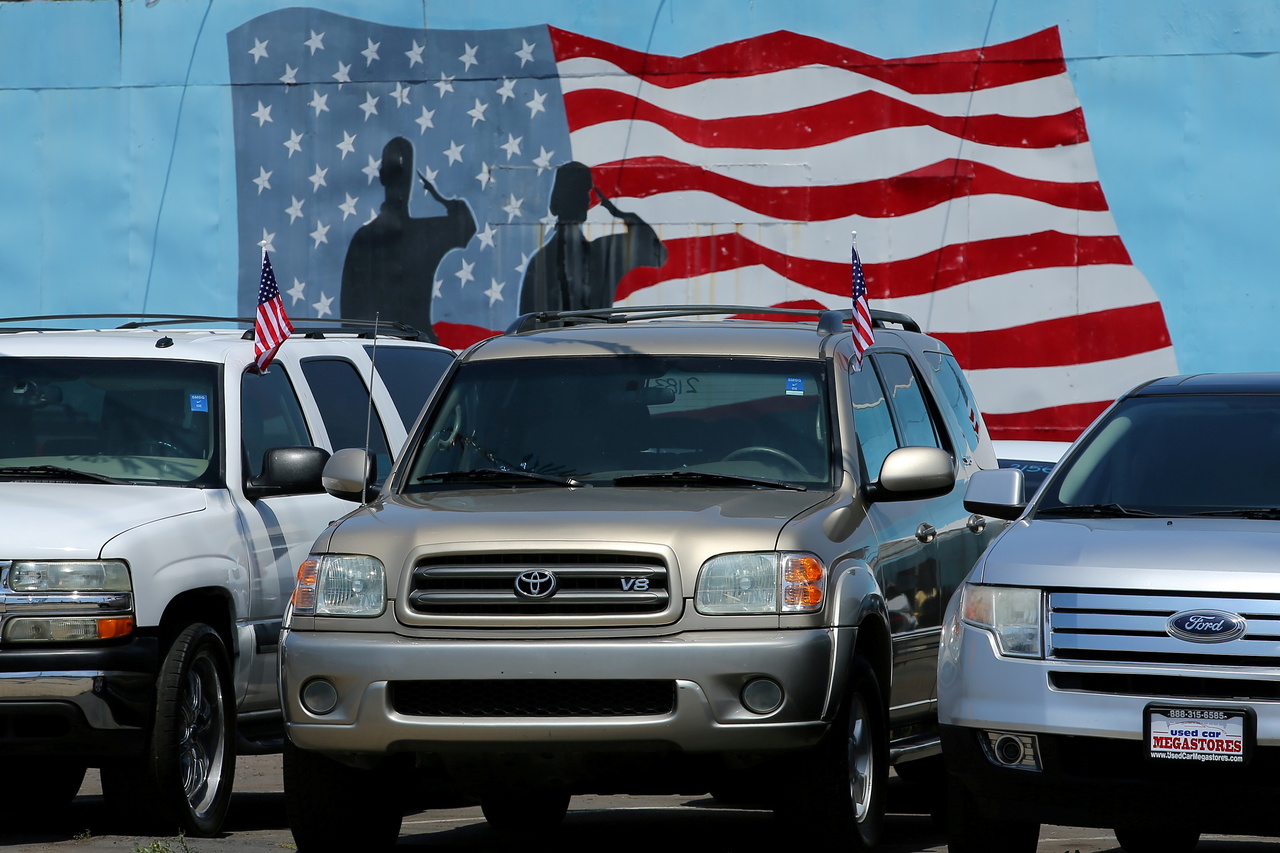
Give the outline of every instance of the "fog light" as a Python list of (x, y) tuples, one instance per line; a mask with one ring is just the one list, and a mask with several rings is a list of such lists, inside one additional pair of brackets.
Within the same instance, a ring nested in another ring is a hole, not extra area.
[(1007, 767), (1022, 769), (1041, 770), (1038, 754), (1038, 742), (1036, 736), (1024, 734), (996, 732), (987, 731), (985, 735), (987, 751), (990, 759), (994, 762)]
[(782, 704), (783, 692), (781, 686), (771, 679), (763, 678), (758, 678), (746, 683), (741, 692), (741, 700), (744, 707), (757, 714), (767, 714), (773, 712)]
[(324, 679), (315, 679), (305, 684), (301, 692), (301, 701), (304, 707), (310, 712), (317, 715), (326, 715), (336, 707), (338, 700), (338, 694), (334, 684)]

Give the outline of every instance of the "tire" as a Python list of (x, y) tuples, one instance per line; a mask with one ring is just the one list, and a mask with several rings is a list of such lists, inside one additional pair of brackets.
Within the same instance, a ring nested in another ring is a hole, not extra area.
[(1117, 840), (1126, 853), (1189, 853), (1197, 847), (1200, 836), (1200, 831), (1187, 827), (1119, 827), (1114, 830)]
[(845, 849), (869, 850), (879, 843), (884, 821), (888, 765), (887, 709), (876, 675), (864, 657), (858, 654), (854, 659), (844, 706), (831, 729), (819, 744), (801, 760), (793, 788), (798, 794), (785, 797), (776, 809), (785, 817), (794, 816), (823, 833), (827, 840)]
[(195, 837), (209, 837), (220, 832), (229, 807), (236, 766), (233, 693), (227, 651), (218, 633), (206, 624), (194, 623), (180, 632), (165, 655), (157, 680), (156, 705), (149, 751), (144, 758), (116, 762), (102, 768), (103, 791), (111, 811), (164, 832), (178, 832)]
[(949, 853), (1036, 853), (1041, 825), (1031, 821), (1007, 819), (991, 819), (981, 813), (967, 787), (957, 777), (948, 777), (947, 790), (947, 829)]
[(399, 835), (407, 792), (403, 787), (408, 782), (406, 775), (392, 770), (364, 770), (344, 765), (324, 755), (287, 745), (283, 757), (283, 777), (287, 818), (297, 849), (303, 853), (344, 853), (385, 849), (394, 846)]
[(21, 802), (21, 807), (8, 808), (6, 819), (0, 827), (0, 837), (14, 828), (40, 827), (47, 830), (51, 824), (57, 826), (65, 816), (68, 806), (80, 790), (86, 771), (86, 763), (72, 758), (51, 757), (47, 758), (9, 758), (5, 760), (3, 776), (0, 780), (0, 802), (15, 804)]
[(527, 791), (511, 792), (482, 796), (481, 808), (486, 820), (491, 827), (502, 832), (516, 834), (544, 834), (555, 830), (561, 825), (566, 814), (570, 800), (570, 794), (562, 791), (533, 789)]

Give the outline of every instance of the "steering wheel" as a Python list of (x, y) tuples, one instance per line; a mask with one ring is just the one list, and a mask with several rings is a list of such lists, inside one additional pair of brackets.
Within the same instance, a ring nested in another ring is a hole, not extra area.
[(173, 443), (160, 439), (148, 439), (138, 446), (143, 451), (137, 455), (167, 457), (188, 457), (192, 454)]
[(441, 450), (445, 450), (457, 440), (460, 431), (461, 423), (461, 408), (459, 407), (454, 409), (452, 423), (448, 426), (443, 428), (437, 432), (437, 447)]
[(795, 469), (795, 471), (803, 475), (808, 473), (806, 468), (797, 460), (789, 454), (779, 449), (766, 446), (747, 446), (731, 452), (724, 457), (722, 461), (732, 461), (753, 456), (769, 457), (781, 460)]

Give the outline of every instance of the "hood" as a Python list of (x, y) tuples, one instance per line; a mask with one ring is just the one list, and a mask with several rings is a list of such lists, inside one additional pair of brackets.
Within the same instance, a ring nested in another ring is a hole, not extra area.
[[(578, 543), (585, 547), (631, 543), (671, 547), (686, 566), (692, 559), (697, 566), (707, 555), (732, 551), (774, 550), (781, 530), (789, 520), (832, 496), (826, 491), (612, 488), (549, 488), (481, 489), (390, 496), (386, 501), (345, 520), (330, 547), (336, 550), (360, 549), (363, 553), (404, 554), (419, 546), (449, 543), (497, 545), (508, 540), (515, 547), (540, 543)], [(350, 536), (361, 538), (371, 536), (359, 546)]]
[(1238, 593), (1280, 593), (1280, 521), (1218, 518), (1192, 519), (1153, 518), (1088, 520), (1036, 519), (1015, 521), (994, 543), (976, 569), (973, 579), (986, 583), (1044, 587)]
[(161, 519), (203, 510), (207, 505), (205, 493), (199, 489), (125, 485), (11, 482), (0, 484), (0, 517), (4, 518), (3, 532), (0, 536), (0, 559), (28, 558), (95, 559), (109, 540), (127, 530)]

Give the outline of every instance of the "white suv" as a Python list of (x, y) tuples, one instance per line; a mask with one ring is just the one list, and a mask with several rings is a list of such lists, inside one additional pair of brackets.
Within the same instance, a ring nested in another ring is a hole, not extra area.
[[(283, 741), (276, 673), (281, 618), (297, 572), (317, 534), (351, 507), (321, 489), (321, 469), (333, 450), (368, 446), (384, 475), (427, 395), (455, 356), (450, 350), (417, 340), (417, 332), (383, 324), (378, 331), (331, 323), (297, 330), (265, 374), (255, 373), (253, 333), (228, 322), (215, 329), (195, 318), (178, 331), (168, 319), (103, 331), (0, 326), (0, 511), (5, 519), (0, 554), (0, 802), (21, 797), (24, 820), (51, 818), (75, 796), (87, 767), (101, 767), (104, 793), (114, 810), (126, 809), (192, 835), (217, 833), (229, 803), (236, 755), (280, 750)], [(44, 324), (85, 318), (37, 318)]]

